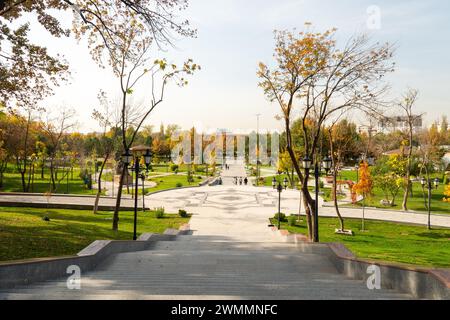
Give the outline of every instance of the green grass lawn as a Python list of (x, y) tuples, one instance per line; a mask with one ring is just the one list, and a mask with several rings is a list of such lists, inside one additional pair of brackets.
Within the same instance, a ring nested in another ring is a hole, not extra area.
[[(113, 239), (118, 240), (132, 240), (133, 232), (133, 212), (120, 212), (119, 232), (113, 232), (111, 228), (112, 224), (112, 212), (100, 212), (95, 215), (89, 210), (74, 210), (56, 209), (52, 210), (31, 208), (18, 208), (0, 207), (0, 261), (42, 257), (48, 257), (75, 254), (95, 240)], [(181, 225), (188, 222), (189, 218), (182, 218), (177, 215), (167, 214), (161, 219), (155, 218), (153, 212), (138, 213), (137, 234), (149, 232), (162, 233), (168, 228), (177, 228)], [(47, 222), (41, 218), (46, 215), (52, 219)]]
[(202, 179), (198, 179), (198, 175), (193, 175), (194, 181), (195, 182), (189, 183), (188, 184), (187, 175), (175, 174), (173, 175), (149, 179), (157, 184), (158, 185), (152, 188), (149, 188), (149, 192), (152, 192), (165, 190), (170, 189), (177, 188), (177, 184), (179, 183), (184, 187), (192, 186), (196, 186), (200, 183), (206, 178), (202, 177)]
[[(360, 231), (361, 227), (361, 220), (357, 219), (345, 219), (346, 229), (351, 229), (355, 234), (355, 236), (344, 236), (335, 234), (335, 229), (339, 228), (339, 222), (337, 218), (327, 218), (321, 217), (319, 226), (320, 242), (339, 242), (345, 245), (359, 258), (430, 267), (450, 267), (450, 229), (434, 229), (430, 231), (425, 227), (386, 222), (366, 220), (365, 225), (366, 232)], [(299, 225), (293, 226), (289, 226), (285, 221), (281, 227), (293, 233), (307, 234), (306, 223), (302, 221)]]
[[(401, 206), (403, 198), (403, 190), (400, 190), (399, 194), (396, 199), (394, 207), (381, 205), (380, 201), (385, 198), (381, 190), (377, 188), (373, 188), (373, 194), (370, 198), (366, 199), (366, 206), (367, 206), (385, 209), (402, 210)], [(413, 190), (412, 197), (409, 198), (408, 203), (408, 209), (416, 211), (427, 211), (425, 204), (424, 194), (420, 182), (413, 182)], [(432, 197), (431, 208), (433, 213), (450, 214), (450, 204), (442, 201), (443, 198), (444, 186), (440, 185), (438, 189), (432, 191)], [(356, 205), (358, 206), (362, 206), (362, 201)], [(428, 200), (427, 190), (425, 190), (426, 195), (425, 195)]]
[[(67, 179), (62, 179), (58, 185), (57, 183), (57, 189), (55, 193), (66, 193), (67, 191), (71, 194), (95, 194), (97, 190), (90, 190), (85, 187), (83, 180), (79, 179), (80, 168), (74, 168), (72, 180), (72, 173), (69, 173), (68, 188), (67, 187)], [(23, 192), (20, 173), (18, 173), (13, 170), (9, 170), (4, 173), (3, 186), (0, 190), (2, 192)], [(30, 186), (29, 192), (40, 193), (48, 192), (51, 188), (50, 181), (50, 174), (48, 168), (44, 172), (44, 179), (41, 178), (40, 170), (36, 170), (34, 180), (34, 184)], [(59, 174), (61, 177), (65, 174), (61, 172)]]
[[(197, 174), (198, 173), (204, 173), (205, 171), (205, 165), (192, 165), (182, 164), (178, 166), (178, 172), (187, 172), (188, 170), (192, 170), (196, 169)], [(157, 173), (172, 173), (171, 168), (171, 164), (159, 163), (161, 164), (152, 164), (152, 170), (150, 171)]]

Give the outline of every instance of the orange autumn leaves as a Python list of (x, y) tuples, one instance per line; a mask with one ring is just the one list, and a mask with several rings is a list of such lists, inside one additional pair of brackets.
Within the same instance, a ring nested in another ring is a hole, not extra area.
[(373, 181), (370, 172), (369, 166), (367, 162), (363, 162), (360, 164), (359, 171), (359, 179), (358, 183), (355, 184), (352, 189), (356, 194), (366, 197), (371, 195), (373, 187)]

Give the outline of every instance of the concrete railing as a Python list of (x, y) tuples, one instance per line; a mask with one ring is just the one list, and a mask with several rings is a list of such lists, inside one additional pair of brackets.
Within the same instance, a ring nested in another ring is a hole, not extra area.
[(50, 280), (70, 276), (67, 272), (68, 267), (74, 265), (78, 266), (83, 273), (94, 269), (112, 255), (120, 253), (149, 250), (158, 241), (168, 241), (175, 240), (177, 235), (187, 234), (189, 227), (183, 226), (181, 230), (171, 229), (166, 230), (164, 234), (154, 234), (146, 233), (141, 235), (137, 241), (97, 240), (92, 243), (74, 256), (67, 256), (51, 258), (43, 258), (6, 262), (0, 262), (0, 288), (10, 288), (35, 282)]

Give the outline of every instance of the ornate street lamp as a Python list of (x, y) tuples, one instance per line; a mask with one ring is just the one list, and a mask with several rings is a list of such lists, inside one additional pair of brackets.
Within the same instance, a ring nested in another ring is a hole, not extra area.
[(151, 153), (149, 149), (147, 149), (145, 154), (144, 155), (144, 160), (147, 170), (148, 170), (151, 164), (152, 157)]
[(323, 166), (326, 171), (326, 172), (328, 176), (329, 171), (331, 170), (332, 164), (332, 160), (330, 156), (329, 155), (323, 159)]
[(310, 159), (308, 155), (305, 157), (304, 157), (302, 161), (303, 167), (306, 170), (310, 170), (311, 168), (312, 162), (311, 157)]
[(285, 186), (285, 187), (274, 177), (272, 180), (272, 187), (277, 190), (279, 196), (278, 207), (278, 230), (280, 230), (281, 226), (281, 194), (284, 188), (285, 190), (287, 186), (287, 178), (284, 179), (283, 183)]
[(440, 181), (438, 178), (435, 178), (434, 181), (434, 185), (435, 189), (438, 189)]
[[(150, 147), (146, 146), (137, 146), (129, 149), (134, 155), (134, 166), (135, 180), (134, 193), (135, 191), (134, 198), (134, 223), (133, 236), (133, 240), (137, 240), (137, 221), (138, 199), (138, 191), (139, 177), (141, 176), (143, 183), (143, 189), (144, 187), (144, 180), (145, 178), (143, 174), (141, 175), (139, 174), (140, 170), (140, 156), (144, 153), (144, 161), (147, 168), (148, 169), (151, 163), (151, 158)], [(122, 157), (122, 162), (130, 164), (133, 157), (128, 150)], [(144, 188), (142, 191), (142, 196), (144, 199)]]
[(123, 164), (125, 165), (123, 166), (128, 166), (132, 161), (133, 157), (129, 151), (130, 150), (126, 150), (126, 152), (121, 156)]
[(286, 176), (283, 181), (283, 185), (285, 190), (286, 190), (288, 185), (288, 180)]

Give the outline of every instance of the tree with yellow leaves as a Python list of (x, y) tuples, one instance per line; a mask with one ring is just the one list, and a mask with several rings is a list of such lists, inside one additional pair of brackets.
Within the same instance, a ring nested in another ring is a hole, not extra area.
[[(393, 49), (390, 44), (372, 44), (369, 38), (363, 35), (350, 39), (343, 48), (339, 48), (334, 37), (337, 29), (321, 32), (313, 31), (309, 22), (303, 32), (276, 31), (273, 67), (260, 62), (257, 74), (260, 80), (259, 85), (270, 102), (275, 102), (279, 106), (286, 133), (286, 149), (290, 156), (296, 173), (302, 184), (301, 192), (306, 212), (309, 238), (315, 242), (319, 241), (314, 225), (318, 216), (315, 199), (310, 194), (308, 184), (311, 170), (302, 171), (295, 150), (295, 145), (292, 133), (293, 116), (299, 111), (305, 150), (304, 155), (318, 163), (322, 160), (319, 154), (325, 124), (338, 114), (357, 109), (367, 113), (374, 113), (381, 102), (381, 98), (387, 87), (382, 80), (387, 74), (393, 71), (394, 65), (391, 61)], [(310, 129), (306, 124), (309, 118), (315, 125)]]
[(445, 202), (450, 202), (450, 185), (449, 183), (446, 187), (445, 185), (444, 196), (445, 196), (443, 200)]
[(356, 194), (364, 196), (363, 197), (363, 206), (362, 227), (363, 232), (365, 229), (364, 221), (365, 219), (365, 204), (366, 198), (371, 196), (373, 187), (373, 183), (368, 163), (364, 161), (360, 164), (359, 171), (359, 176), (360, 178), (358, 183), (353, 186), (353, 190)]

